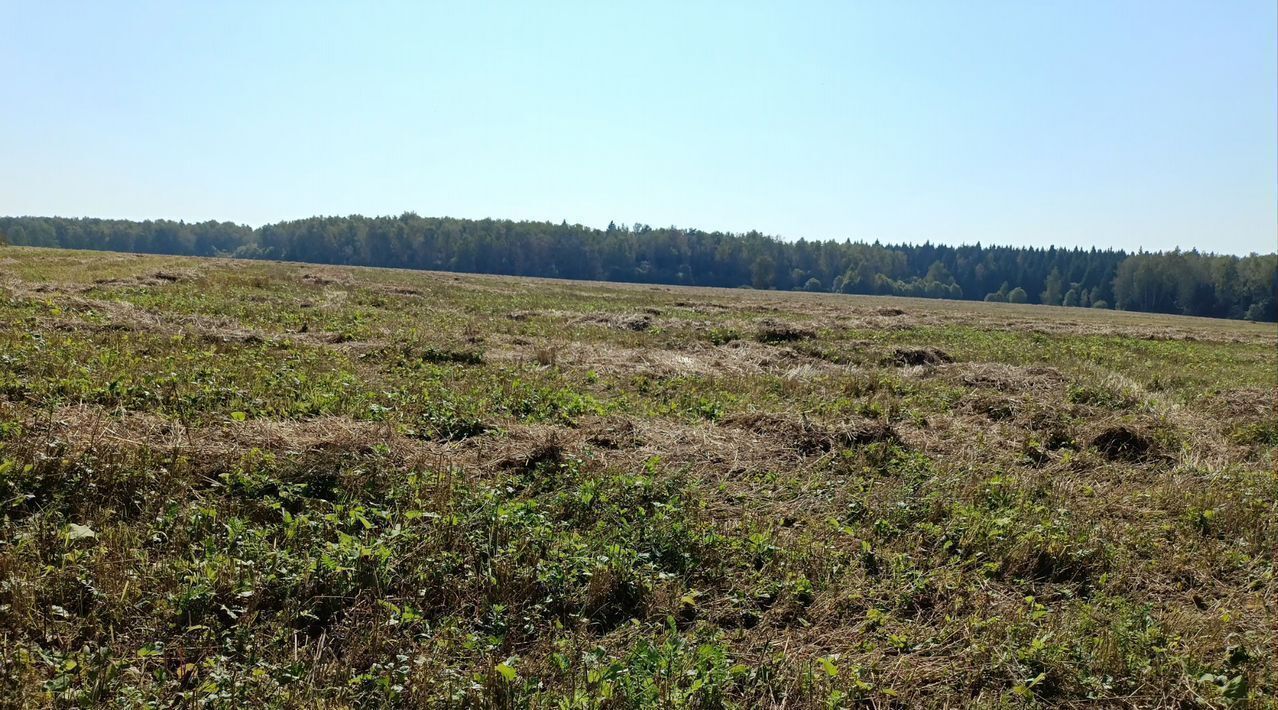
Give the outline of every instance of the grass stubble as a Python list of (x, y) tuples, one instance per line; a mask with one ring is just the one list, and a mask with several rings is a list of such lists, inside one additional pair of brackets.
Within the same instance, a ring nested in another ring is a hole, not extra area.
[(921, 707), (1273, 707), (1278, 700), (1278, 415), (1278, 333), (1269, 325), (1067, 308), (589, 283), (318, 266), (2, 248), (0, 264), (0, 706), (68, 706)]

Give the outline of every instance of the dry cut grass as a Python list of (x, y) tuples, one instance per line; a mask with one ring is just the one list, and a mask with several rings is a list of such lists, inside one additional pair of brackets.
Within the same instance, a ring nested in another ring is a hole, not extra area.
[(549, 707), (1222, 707), (1278, 703), (1278, 415), (1278, 335), (1272, 326), (1076, 309), (570, 282), (0, 248), (0, 706)]

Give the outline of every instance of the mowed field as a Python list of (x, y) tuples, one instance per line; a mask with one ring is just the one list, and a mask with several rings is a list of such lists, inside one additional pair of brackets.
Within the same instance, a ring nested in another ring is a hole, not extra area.
[(1278, 329), (1260, 324), (1052, 307), (553, 281), (275, 263), (0, 248), (0, 706), (427, 707), (997, 707), (1086, 706), (1273, 707), (1278, 701)]

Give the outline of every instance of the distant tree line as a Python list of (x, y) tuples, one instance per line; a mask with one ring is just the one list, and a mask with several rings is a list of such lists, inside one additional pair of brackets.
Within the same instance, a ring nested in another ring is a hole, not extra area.
[(1130, 254), (1116, 250), (886, 244), (845, 241), (785, 241), (753, 231), (743, 234), (633, 225), (598, 229), (564, 223), (428, 218), (408, 213), (395, 217), (318, 217), (266, 225), (256, 229), (227, 222), (138, 221), (33, 217), (0, 218), (0, 239), (19, 245), (183, 255), (216, 256), (594, 280), (891, 295), (1104, 308), (1271, 321), (1278, 320), (1278, 255), (1227, 256), (1186, 252)]

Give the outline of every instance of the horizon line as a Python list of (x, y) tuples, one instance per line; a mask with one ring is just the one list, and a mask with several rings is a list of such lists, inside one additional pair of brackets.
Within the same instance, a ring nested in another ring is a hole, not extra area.
[[(882, 238), (788, 236), (778, 233), (769, 233), (756, 229), (737, 231), (675, 225), (658, 226), (638, 221), (628, 223), (610, 219), (610, 224), (634, 233), (634, 226), (643, 226), (655, 230), (671, 230), (742, 237), (754, 234), (786, 243), (806, 242), (811, 243), (844, 243), (913, 248), (924, 246), (945, 247), (955, 249), (976, 247), (981, 249), (1064, 250), (1097, 251), (1135, 255), (1144, 254), (1196, 253), (1206, 256), (1261, 256), (1278, 254), (1278, 242), (1273, 251), (1251, 251), (1244, 253), (1210, 251), (1196, 247), (1175, 246), (1169, 249), (1147, 249), (1142, 246), (1130, 251), (1122, 248), (1104, 247), (1094, 244), (1090, 246), (1071, 246), (1051, 244), (1044, 246), (1010, 244), (993, 242), (957, 243), (927, 239), (922, 242), (908, 241), (889, 241)], [(606, 232), (608, 227), (568, 221), (565, 217), (557, 221), (550, 219), (500, 217), (467, 217), (447, 215), (423, 215), (412, 209), (393, 214), (313, 214), (308, 216), (277, 219), (256, 224), (230, 219), (196, 219), (165, 217), (106, 217), (91, 215), (72, 216), (57, 214), (16, 214), (0, 215), (0, 219), (48, 219), (93, 220), (144, 223), (166, 221), (180, 224), (227, 223), (255, 231), (273, 225), (317, 219), (399, 219), (409, 215), (424, 219), (447, 219), (476, 222), (486, 221), (567, 226)]]

